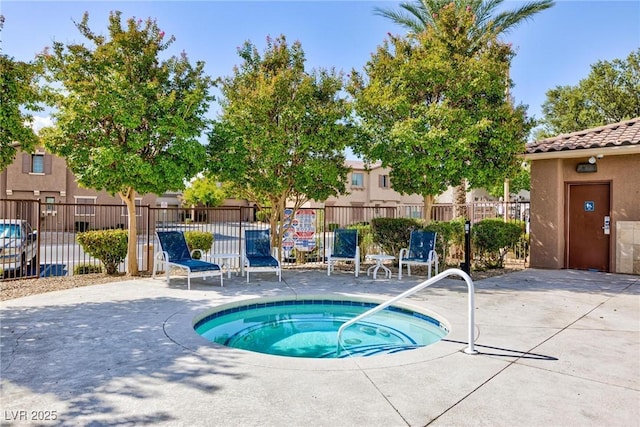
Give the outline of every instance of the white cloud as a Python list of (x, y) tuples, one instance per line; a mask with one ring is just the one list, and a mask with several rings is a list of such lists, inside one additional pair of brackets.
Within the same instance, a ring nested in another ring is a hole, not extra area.
[(53, 121), (51, 117), (49, 116), (44, 117), (38, 116), (33, 116), (33, 119), (31, 125), (32, 129), (36, 132), (36, 134), (43, 128), (53, 126)]

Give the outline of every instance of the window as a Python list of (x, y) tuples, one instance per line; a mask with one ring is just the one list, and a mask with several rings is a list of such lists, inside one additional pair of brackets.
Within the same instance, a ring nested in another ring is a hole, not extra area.
[(95, 197), (75, 197), (76, 206), (75, 211), (75, 216), (95, 216), (95, 207), (96, 201)]
[(390, 188), (390, 182), (389, 175), (380, 175), (379, 178), (379, 187), (382, 188)]
[(42, 154), (33, 154), (31, 160), (31, 172), (34, 173), (40, 174), (44, 174), (44, 155)]
[(46, 211), (50, 212), (55, 210), (55, 205), (54, 207), (55, 201), (55, 197), (45, 197)]
[(351, 186), (358, 187), (363, 187), (363, 174), (361, 173), (352, 173), (351, 176)]
[(41, 151), (37, 151), (33, 154), (23, 153), (22, 158), (22, 173), (27, 174), (48, 175), (52, 173), (52, 156)]

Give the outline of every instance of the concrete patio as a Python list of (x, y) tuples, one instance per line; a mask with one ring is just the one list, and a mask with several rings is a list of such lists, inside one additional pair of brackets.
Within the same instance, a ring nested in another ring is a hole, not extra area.
[(1, 302), (1, 425), (330, 426), (434, 426), (457, 425), (526, 426), (640, 426), (640, 277), (582, 271), (530, 269), (476, 282), (475, 329), (477, 356), (461, 352), (467, 345), (467, 289), (464, 281), (448, 278), (408, 299), (412, 307), (428, 309), (449, 322), (453, 332), (444, 340), (431, 346), (394, 355), (333, 360), (285, 358), (213, 346), (192, 331), (193, 318), (213, 306), (237, 300), (268, 296), (345, 295), (388, 299), (425, 280), (418, 277), (371, 278), (338, 271), (329, 278), (324, 271), (284, 270), (282, 283), (271, 273), (253, 274), (248, 286), (242, 277), (232, 276), (221, 289), (217, 280), (193, 280), (191, 292), (186, 290), (186, 279), (173, 280), (169, 286), (162, 280), (142, 279), (71, 289)]

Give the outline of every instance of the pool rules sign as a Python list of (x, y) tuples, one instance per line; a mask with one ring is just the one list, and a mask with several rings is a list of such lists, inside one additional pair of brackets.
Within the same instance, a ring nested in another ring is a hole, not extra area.
[(285, 252), (289, 252), (293, 249), (300, 251), (312, 251), (316, 246), (316, 241), (315, 237), (316, 211), (313, 209), (300, 209), (294, 212), (292, 209), (285, 209), (283, 241), (282, 247)]

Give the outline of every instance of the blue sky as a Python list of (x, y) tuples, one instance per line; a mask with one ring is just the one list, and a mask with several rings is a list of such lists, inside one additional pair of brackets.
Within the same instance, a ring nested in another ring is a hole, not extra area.
[[(102, 1), (25, 1), (3, 0), (0, 9), (5, 18), (5, 27), (1, 34), (3, 52), (20, 60), (31, 60), (35, 54), (54, 41), (69, 42), (83, 41), (72, 21), (80, 21), (85, 10), (90, 13), (90, 28), (104, 33), (109, 12), (115, 10), (123, 11), (123, 17), (155, 18), (160, 28), (176, 37), (171, 53), (186, 52), (191, 60), (205, 60), (207, 73), (213, 77), (231, 75), (233, 66), (240, 63), (236, 48), (249, 39), (262, 51), (267, 34), (273, 37), (283, 34), (291, 41), (299, 39), (306, 54), (308, 68), (335, 68), (347, 73), (353, 68), (360, 70), (388, 33), (403, 34), (405, 30), (372, 12), (375, 6), (396, 7), (399, 2), (391, 1), (133, 1), (126, 2)], [(589, 74), (591, 66), (598, 61), (625, 58), (640, 46), (640, 1), (578, 1), (556, 0), (556, 6), (542, 12), (504, 36), (503, 40), (511, 42), (517, 53), (512, 63), (511, 76), (515, 84), (512, 93), (517, 104), (527, 104), (529, 116), (541, 117), (541, 106), (548, 90), (560, 85), (575, 85)], [(504, 1), (504, 8), (515, 9), (524, 2)], [(219, 108), (215, 105), (211, 107), (214, 113)]]

